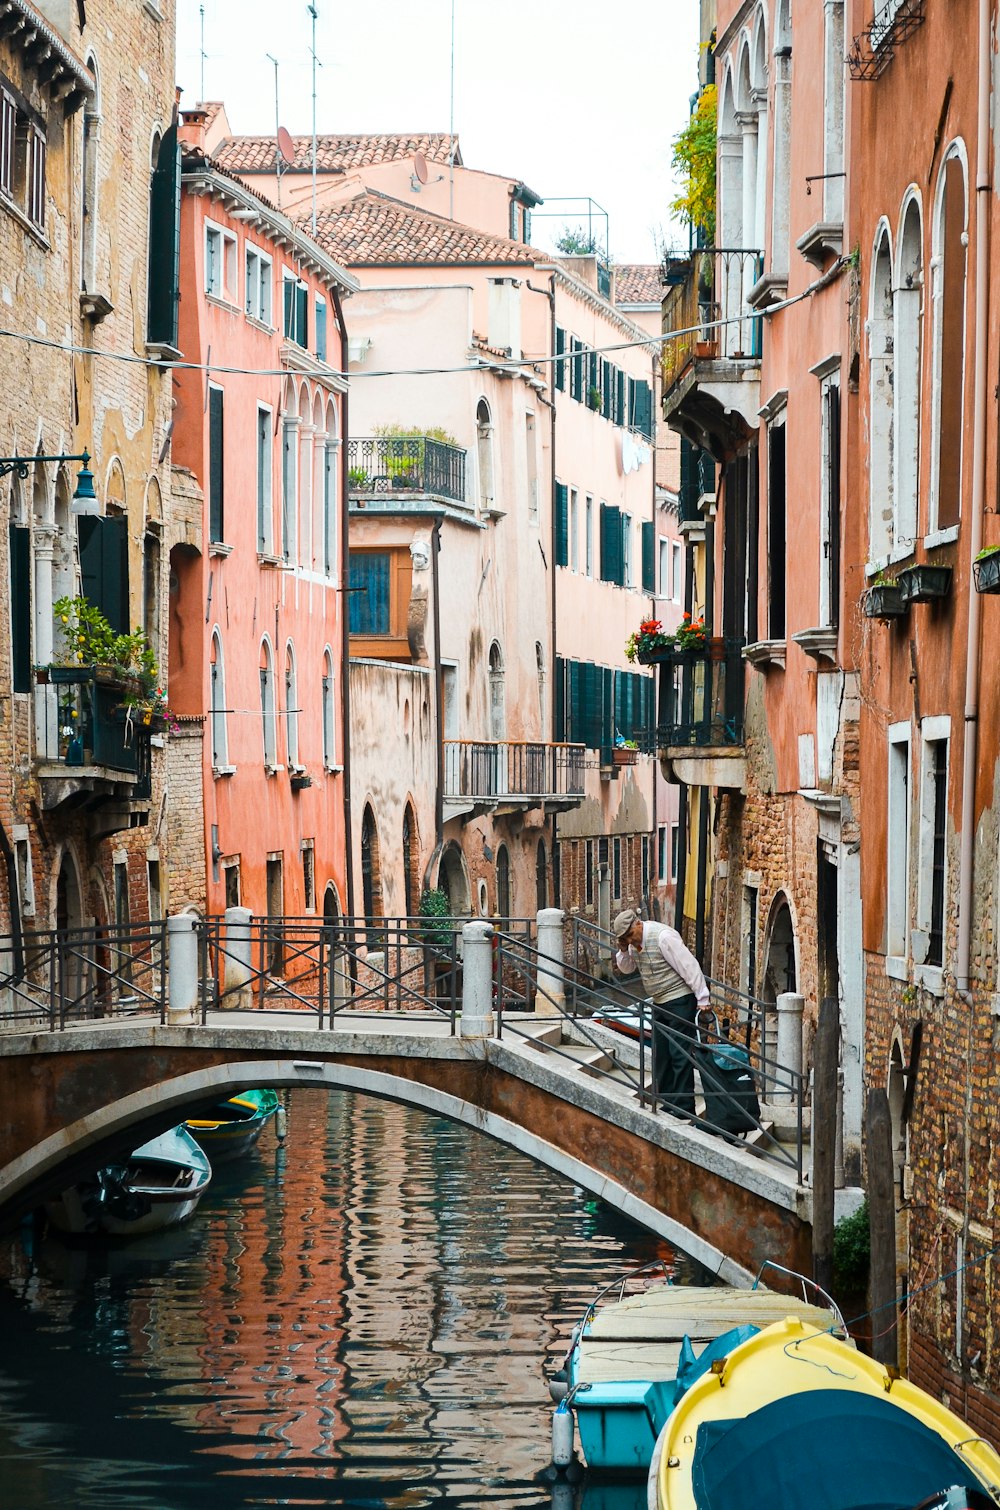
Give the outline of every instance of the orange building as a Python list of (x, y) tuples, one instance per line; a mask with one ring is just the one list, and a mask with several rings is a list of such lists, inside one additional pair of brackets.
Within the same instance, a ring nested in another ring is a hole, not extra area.
[(302, 230), (214, 163), (204, 147), (206, 112), (188, 111), (182, 129), (182, 172), (180, 345), (192, 367), (177, 371), (173, 450), (178, 493), (188, 499), (189, 532), (171, 551), (170, 637), (172, 706), (179, 717), (205, 715), (204, 735), (189, 773), (189, 798), (201, 789), (206, 853), (205, 904), (211, 913), (237, 903), (271, 916), (343, 912), (350, 896), (345, 838), (342, 570), (344, 561), (343, 452), (346, 341), (340, 300), (357, 285)]

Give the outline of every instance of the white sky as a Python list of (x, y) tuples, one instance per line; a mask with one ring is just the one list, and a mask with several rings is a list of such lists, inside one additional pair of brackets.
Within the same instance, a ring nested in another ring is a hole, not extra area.
[[(455, 0), (455, 122), (465, 164), (522, 180), (546, 199), (588, 195), (609, 213), (611, 255), (618, 261), (655, 262), (663, 240), (686, 243), (686, 233), (669, 220), (671, 140), (687, 119), (690, 96), (697, 83), (698, 5), (694, 0), (483, 0)], [(318, 120), (319, 133), (445, 131), (449, 130), (451, 0), (317, 0)], [(236, 133), (274, 132), (274, 69), (266, 54), (278, 58), (281, 124), (297, 135), (312, 130), (310, 24), (306, 0), (178, 0), (178, 75), (183, 104), (193, 105), (201, 95), (201, 14), (204, 10), (204, 97), (223, 99)], [(581, 224), (581, 209), (548, 204), (561, 218), (534, 218), (532, 240), (543, 247), (566, 223)]]

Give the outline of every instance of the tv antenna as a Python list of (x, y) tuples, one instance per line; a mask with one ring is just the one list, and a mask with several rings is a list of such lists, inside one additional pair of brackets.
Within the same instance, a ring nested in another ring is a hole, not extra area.
[(206, 59), (205, 42), (205, 7), (203, 3), (199, 7), (200, 13), (200, 88), (199, 103), (205, 103), (205, 63)]
[(275, 132), (276, 140), (275, 167), (277, 182), (277, 207), (281, 209), (281, 184), (282, 162), (290, 159), (284, 158), (282, 139), (283, 129), (280, 125), (279, 106), (279, 79), (278, 75), (279, 65), (278, 59), (270, 54), (265, 55), (273, 65), (274, 71)]
[(454, 221), (454, 145), (455, 85), (455, 0), (451, 0), (450, 98), (449, 145), (449, 219)]
[(316, 54), (316, 32), (318, 13), (317, 3), (308, 3), (307, 9), (312, 19), (312, 38), (310, 51), (312, 60), (312, 207), (311, 226), (312, 234), (315, 238), (317, 224), (317, 68), (322, 66)]

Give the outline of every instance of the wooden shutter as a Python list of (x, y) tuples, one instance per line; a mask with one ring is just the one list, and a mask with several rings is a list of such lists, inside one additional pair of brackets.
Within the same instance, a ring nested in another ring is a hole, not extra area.
[(609, 751), (614, 746), (614, 688), (615, 672), (610, 668), (597, 668), (600, 679), (601, 693), (601, 719), (599, 747), (602, 751)]
[(565, 363), (563, 359), (566, 348), (566, 334), (562, 328), (556, 326), (555, 335), (555, 352), (557, 359), (554, 364), (554, 387), (559, 391), (565, 391)]
[(28, 527), (11, 523), (9, 528), (10, 550), (10, 595), (11, 648), (13, 687), (14, 692), (26, 692), (31, 690), (31, 574), (30, 531)]
[(315, 353), (318, 359), (325, 362), (327, 358), (327, 306), (325, 296), (316, 300), (315, 309)]
[(565, 705), (566, 677), (566, 662), (562, 657), (556, 656), (554, 667), (553, 706), (553, 736), (556, 742), (566, 741), (566, 709)]
[(176, 347), (178, 338), (178, 312), (180, 256), (180, 147), (175, 124), (163, 134), (151, 182), (148, 259), (147, 315), (147, 338), (151, 343)]
[(286, 277), (283, 281), (283, 296), (284, 334), (286, 338), (293, 339), (295, 332), (296, 298), (296, 285), (294, 279)]
[(601, 580), (621, 585), (623, 581), (623, 543), (621, 510), (616, 506), (601, 503)]
[(609, 361), (603, 360), (601, 369), (602, 413), (609, 421), (612, 417), (613, 397), (613, 388), (612, 369)]
[(626, 376), (622, 370), (616, 368), (616, 406), (615, 421), (619, 426), (623, 426), (627, 423), (626, 408)]
[(224, 390), (217, 387), (209, 387), (209, 542), (222, 542), (224, 538), (224, 464), (223, 431)]
[(651, 521), (644, 521), (641, 526), (641, 549), (642, 553), (641, 576), (642, 587), (644, 591), (655, 594), (655, 551), (654, 526)]
[(564, 567), (569, 564), (568, 487), (564, 484), (556, 483), (555, 487), (556, 565)]
[(128, 552), (127, 518), (123, 515), (106, 516), (78, 516), (79, 553), (83, 596), (102, 611), (115, 633), (127, 633), (129, 629)]
[(302, 284), (297, 284), (295, 288), (296, 316), (295, 341), (303, 348), (308, 349), (308, 309), (309, 297), (308, 288)]

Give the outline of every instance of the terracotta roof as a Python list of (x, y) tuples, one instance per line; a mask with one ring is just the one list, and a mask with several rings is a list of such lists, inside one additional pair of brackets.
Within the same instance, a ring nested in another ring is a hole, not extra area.
[(212, 125), (219, 113), (224, 107), (224, 102), (220, 101), (206, 101), (199, 102), (196, 108), (206, 113), (206, 119), (205, 123), (206, 129)]
[(619, 264), (615, 270), (615, 304), (661, 304), (663, 297), (663, 273), (661, 264)]
[(338, 262), (347, 266), (468, 264), (501, 264), (530, 265), (544, 256), (526, 244), (510, 241), (407, 205), (377, 191), (367, 190), (339, 205), (320, 210), (314, 239)]
[[(322, 173), (343, 173), (362, 168), (413, 157), (418, 151), (430, 162), (447, 165), (453, 146), (457, 165), (463, 164), (457, 137), (441, 133), (416, 133), (399, 135), (321, 135), (317, 137), (317, 168)], [(275, 136), (233, 136), (220, 143), (216, 153), (217, 162), (231, 171), (246, 173), (273, 171), (276, 149)], [(312, 168), (312, 136), (292, 137), (295, 149), (294, 170), (305, 171)]]

